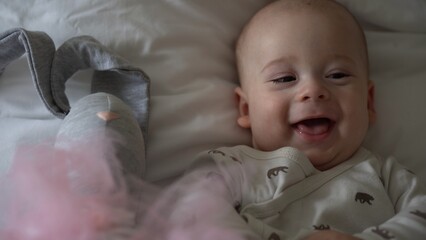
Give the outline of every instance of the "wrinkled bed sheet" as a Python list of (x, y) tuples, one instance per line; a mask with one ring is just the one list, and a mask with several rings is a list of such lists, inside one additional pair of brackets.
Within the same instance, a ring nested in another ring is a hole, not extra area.
[[(0, 2), (0, 32), (16, 27), (47, 32), (58, 46), (71, 37), (82, 35), (90, 35), (143, 71), (151, 78), (151, 110), (147, 148), (147, 178), (151, 181), (162, 181), (177, 176), (187, 167), (198, 152), (223, 145), (249, 144), (249, 134), (237, 127), (233, 89), (237, 83), (233, 52), (233, 45), (242, 26), (254, 12), (270, 1), (266, 0), (235, 0), (218, 3), (208, 0), (191, 1), (183, 0), (130, 0), (116, 1), (112, 0), (38, 1), (17, 0)], [(426, 101), (426, 2), (421, 0), (404, 1), (400, 0), (339, 0), (355, 14), (365, 28), (370, 51), (371, 77), (376, 84), (376, 107), (379, 115), (377, 124), (372, 127), (365, 145), (383, 155), (394, 155), (403, 163), (426, 179), (426, 152), (424, 146), (426, 111), (423, 105)], [(14, 149), (20, 143), (33, 143), (45, 138), (50, 139), (54, 136), (61, 122), (48, 111), (40, 100), (33, 85), (26, 58), (22, 57), (11, 64), (0, 78), (0, 170), (5, 172), (10, 165)], [(71, 106), (78, 99), (90, 92), (91, 69), (76, 73), (68, 82), (66, 90)]]

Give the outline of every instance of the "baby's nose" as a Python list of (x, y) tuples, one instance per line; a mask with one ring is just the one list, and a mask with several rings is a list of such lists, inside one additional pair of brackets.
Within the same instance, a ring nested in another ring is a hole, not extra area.
[(309, 80), (302, 85), (300, 86), (300, 90), (298, 96), (298, 100), (301, 101), (321, 101), (329, 99), (330, 95), (329, 90), (321, 82), (314, 80)]

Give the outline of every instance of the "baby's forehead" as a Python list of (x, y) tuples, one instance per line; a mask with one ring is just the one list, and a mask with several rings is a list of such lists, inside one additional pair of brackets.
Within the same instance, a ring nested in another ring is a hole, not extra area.
[[(313, 15), (323, 16), (319, 18), (315, 18), (333, 25), (337, 24), (339, 29), (344, 28), (344, 32), (348, 31), (355, 38), (350, 38), (353, 40), (357, 39), (361, 49), (364, 60), (368, 66), (368, 56), (366, 42), (362, 28), (353, 15), (342, 5), (332, 0), (279, 0), (272, 3), (261, 10), (251, 19), (242, 32), (236, 46), (237, 63), (241, 77), (247, 69), (243, 66), (245, 61), (251, 61), (249, 55), (256, 54), (258, 48), (262, 41), (270, 41), (275, 28), (282, 28), (282, 24), (277, 23), (292, 19), (290, 18), (309, 17)], [(289, 24), (293, 27), (299, 28), (300, 26)]]
[[(365, 39), (363, 31), (360, 25), (352, 14), (342, 5), (332, 0), (278, 0), (268, 5), (255, 14), (252, 18), (246, 25), (241, 33), (236, 46), (237, 53), (244, 50), (251, 41), (260, 40), (259, 35), (263, 32), (268, 32), (274, 24), (288, 20), (289, 20), (293, 17), (297, 17), (304, 16), (309, 17), (312, 15), (319, 14), (325, 17), (322, 19), (329, 19), (337, 24), (344, 22), (348, 23), (351, 26), (345, 25), (345, 28), (358, 32), (364, 45), (365, 43)], [(307, 14), (301, 14), (301, 12), (305, 12)], [(294, 27), (300, 27), (295, 25)]]
[[(342, 5), (332, 0), (278, 0), (268, 5), (255, 14), (253, 18), (249, 22), (247, 25), (248, 29), (256, 27), (258, 25), (267, 24), (269, 20), (274, 19), (274, 16), (287, 17), (289, 18), (296, 15), (301, 12), (321, 13), (332, 18), (338, 15), (356, 21), (350, 12)], [(328, 13), (334, 13), (332, 14), (326, 14)]]

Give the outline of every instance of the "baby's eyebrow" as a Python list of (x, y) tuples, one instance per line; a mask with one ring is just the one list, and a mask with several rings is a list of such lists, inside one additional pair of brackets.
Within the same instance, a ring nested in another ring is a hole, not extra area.
[[(297, 62), (297, 57), (293, 56), (283, 56), (281, 57), (273, 60), (269, 62), (261, 69), (260, 73), (264, 73), (267, 69), (276, 65), (293, 63)], [(327, 61), (336, 61), (343, 62), (352, 66), (356, 65), (356, 61), (352, 58), (351, 57), (344, 54), (334, 53), (332, 53), (325, 57), (326, 62)]]
[(294, 62), (296, 61), (296, 57), (292, 56), (284, 56), (273, 60), (269, 62), (261, 69), (261, 73), (262, 73), (272, 66), (279, 64)]
[(354, 59), (346, 55), (338, 54), (330, 54), (329, 58), (330, 60), (334, 60), (346, 62), (350, 64), (355, 65), (356, 63)]

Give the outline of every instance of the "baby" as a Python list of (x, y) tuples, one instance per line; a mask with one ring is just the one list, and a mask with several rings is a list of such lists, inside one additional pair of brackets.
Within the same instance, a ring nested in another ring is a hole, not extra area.
[(342, 7), (331, 1), (278, 1), (265, 8), (256, 15), (244, 30), (238, 42), (237, 56), (241, 87), (235, 90), (239, 99), (240, 116), (237, 123), (242, 127), (251, 129), (253, 148), (264, 151), (272, 151), (285, 146), (290, 146), (298, 149), (304, 153), (318, 170), (327, 170), (350, 158), (361, 145), (370, 123), (375, 120), (374, 101), (374, 87), (368, 76), (368, 59), (365, 40), (362, 30), (352, 16)]
[(238, 41), (236, 52), (241, 86), (236, 88), (239, 112), (238, 125), (252, 132), (252, 147), (240, 146), (219, 148), (200, 155), (191, 174), (198, 177), (214, 180), (210, 187), (223, 184), (225, 188), (211, 196), (223, 200), (231, 206), (225, 206), (220, 225), (236, 227), (244, 238), (253, 239), (423, 239), (426, 235), (426, 191), (414, 174), (402, 167), (393, 159), (382, 159), (361, 146), (370, 124), (374, 123), (376, 116), (374, 105), (374, 85), (369, 79), (367, 46), (362, 29), (353, 16), (341, 5), (331, 0), (278, 0), (259, 11), (245, 27)]

